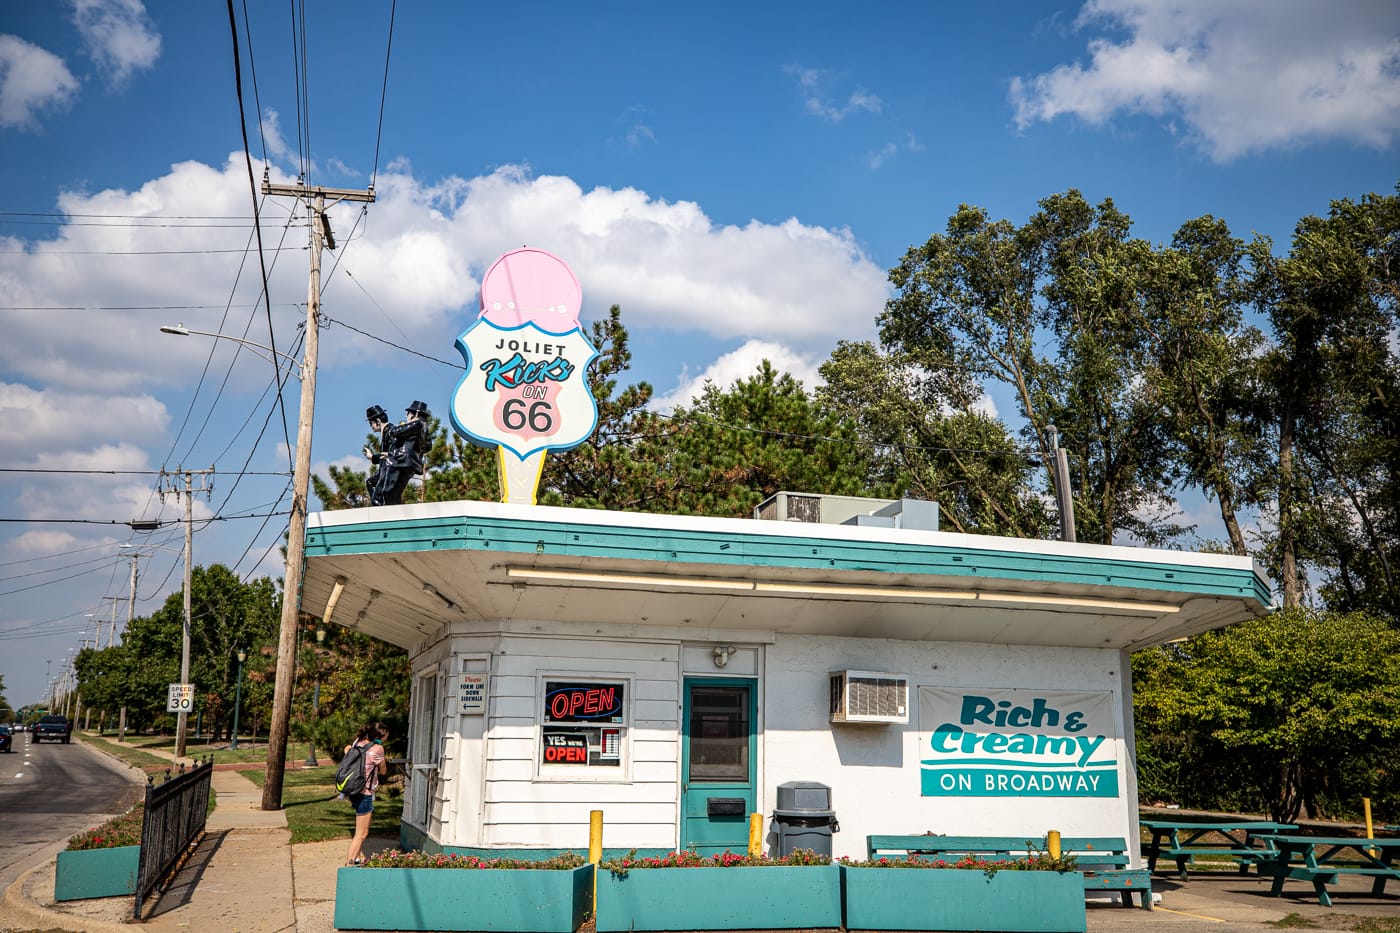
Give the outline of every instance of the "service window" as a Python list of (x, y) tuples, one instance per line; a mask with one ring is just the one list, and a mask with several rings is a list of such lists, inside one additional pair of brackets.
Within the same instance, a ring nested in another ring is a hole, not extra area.
[(542, 774), (564, 775), (573, 769), (620, 768), (623, 763), (623, 751), (627, 722), (627, 683), (623, 681), (546, 678), (543, 683), (541, 718), (540, 767)]

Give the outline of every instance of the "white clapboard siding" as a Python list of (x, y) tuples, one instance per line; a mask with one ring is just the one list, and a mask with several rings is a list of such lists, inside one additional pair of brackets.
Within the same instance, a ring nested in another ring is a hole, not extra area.
[[(673, 827), (677, 821), (677, 807), (676, 803), (622, 804), (601, 807), (592, 799), (578, 802), (510, 802), (492, 805), (491, 811), (493, 818), (490, 823), (497, 826), (515, 823), (523, 824), (539, 822), (564, 825), (572, 824), (587, 827), (591, 810), (603, 808), (606, 815), (611, 810), (618, 822), (663, 824)], [(590, 786), (590, 791), (598, 789)]]
[[(624, 659), (637, 662), (656, 662), (668, 664), (672, 670), (677, 670), (680, 647), (676, 642), (618, 641), (601, 637), (583, 638), (531, 637), (509, 636), (502, 640), (501, 659), (516, 657), (533, 659), (530, 663), (532, 667), (555, 666), (570, 670), (570, 661), (580, 670), (590, 671), (607, 670), (612, 662)], [(558, 650), (562, 644), (568, 646), (566, 651)]]
[[(628, 846), (669, 846), (675, 843), (678, 819), (679, 643), (516, 635), (504, 637), (494, 657), (482, 804), (482, 837), (487, 845), (586, 846), (589, 810), (603, 808), (609, 819), (630, 827)], [(542, 678), (620, 680), (626, 684), (627, 721), (623, 764), (617, 768), (591, 767), (571, 771), (553, 767), (542, 777), (537, 762)]]

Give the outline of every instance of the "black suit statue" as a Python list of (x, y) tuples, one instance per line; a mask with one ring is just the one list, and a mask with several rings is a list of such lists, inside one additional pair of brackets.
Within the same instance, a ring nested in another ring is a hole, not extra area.
[(387, 425), (382, 429), (380, 463), (374, 485), (370, 487), (371, 505), (401, 505), (403, 494), (411, 478), (423, 469), (423, 456), (431, 447), (427, 421), (430, 413), (423, 402), (414, 400), (406, 410), (406, 420), (398, 425)]

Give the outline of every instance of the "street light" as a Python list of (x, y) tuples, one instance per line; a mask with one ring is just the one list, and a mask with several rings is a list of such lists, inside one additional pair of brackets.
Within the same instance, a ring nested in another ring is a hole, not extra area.
[(318, 625), (315, 632), (317, 645), (313, 655), (315, 662), (315, 677), (313, 701), (312, 730), (309, 734), (309, 745), (308, 756), (304, 763), (307, 767), (314, 767), (318, 765), (315, 753), (315, 740), (314, 729), (319, 723), (319, 699), (320, 683), (319, 679), (320, 659), (320, 651), (325, 639), (326, 631), (323, 623)]
[[(161, 328), (162, 332), (183, 336), (197, 333), (215, 339), (226, 339), (271, 355), (264, 357), (280, 369), (279, 357), (291, 363), (293, 373), (301, 382), (297, 442), (293, 474), (293, 497), (288, 529), (283, 601), (276, 655), (273, 706), (269, 732), (262, 810), (281, 810), (288, 733), (290, 721), (299, 594), (304, 568), (307, 506), (310, 483), (310, 460), (316, 384), (318, 336), (320, 323), (320, 256), (322, 224), (313, 224), (312, 266), (307, 308), (308, 314), (304, 358), (300, 364), (293, 357), (240, 338), (214, 333), (193, 331), (181, 325)], [(317, 195), (316, 208), (318, 213), (324, 213), (324, 198), (322, 193)]]
[(161, 333), (180, 336), (194, 335), (227, 340), (240, 344), (264, 360), (273, 363), (279, 372), (285, 364), (298, 381), (302, 379), (302, 363), (292, 356), (267, 346), (234, 336), (188, 329), (181, 322), (175, 325), (164, 325), (159, 328)]
[(230, 747), (234, 750), (238, 750), (238, 739), (241, 697), (241, 685), (243, 673), (243, 664), (247, 656), (246, 649), (240, 646), (237, 651), (237, 658), (239, 663), (236, 684), (235, 706), (233, 722), (233, 729)]

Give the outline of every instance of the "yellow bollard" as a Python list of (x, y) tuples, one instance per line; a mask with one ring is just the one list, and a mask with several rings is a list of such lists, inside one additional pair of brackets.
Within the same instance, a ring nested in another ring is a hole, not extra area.
[(594, 866), (593, 889), (594, 912), (596, 917), (596, 908), (597, 880), (602, 851), (603, 811), (593, 809), (590, 813), (589, 851), (589, 862)]
[[(1366, 838), (1373, 839), (1374, 837), (1371, 806), (1371, 802), (1369, 797), (1363, 797), (1363, 802), (1364, 816), (1366, 828)], [(1374, 857), (1378, 857), (1379, 850), (1373, 848), (1366, 850)]]
[(755, 812), (750, 815), (749, 824), (749, 836), (748, 853), (750, 857), (756, 858), (762, 855), (763, 831), (763, 823), (764, 819), (761, 813)]
[(1047, 852), (1051, 859), (1058, 860), (1061, 856), (1061, 833), (1056, 830), (1050, 830), (1047, 834)]

